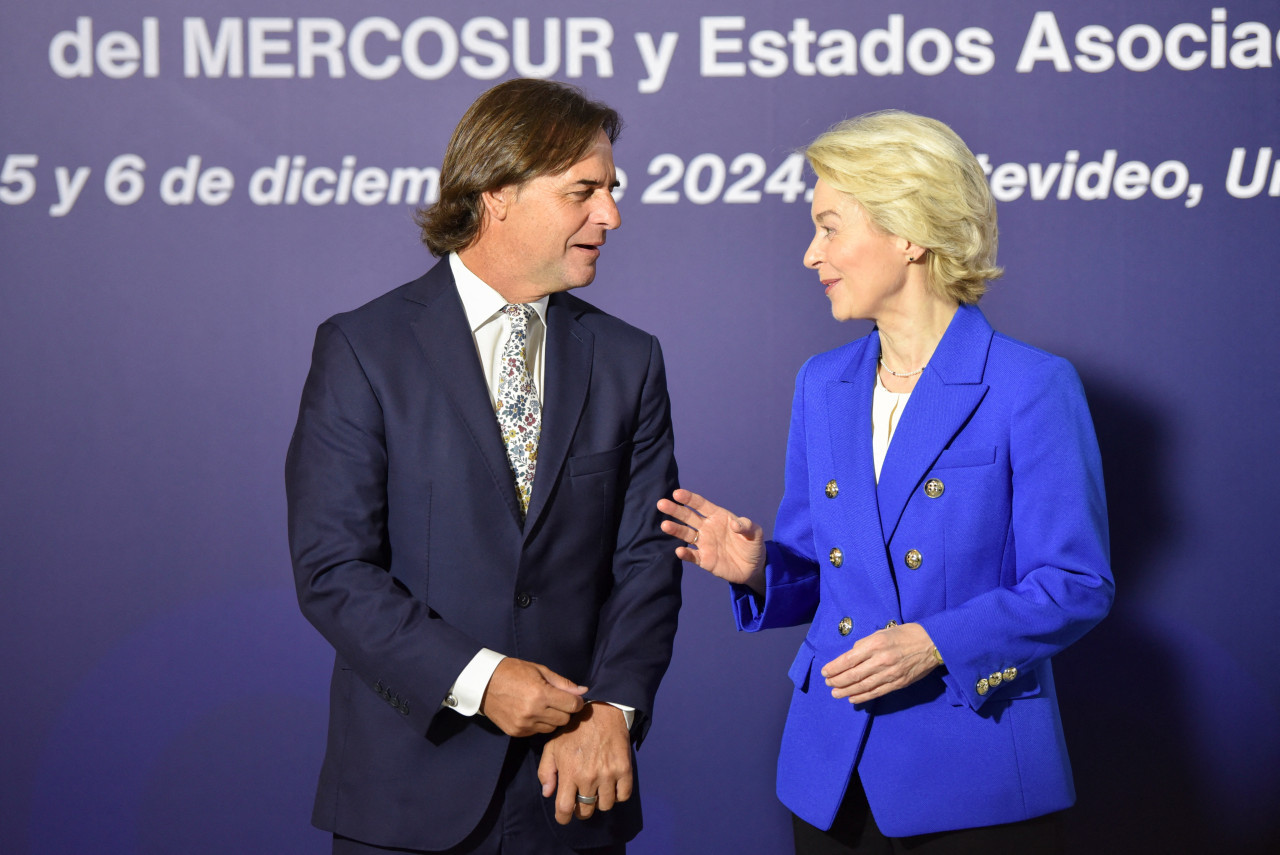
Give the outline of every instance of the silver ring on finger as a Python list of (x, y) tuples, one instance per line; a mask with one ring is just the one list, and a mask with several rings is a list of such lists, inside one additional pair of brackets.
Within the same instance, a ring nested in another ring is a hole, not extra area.
[(595, 805), (598, 800), (598, 795), (588, 796), (579, 793), (575, 795), (577, 803), (581, 805)]
[(700, 531), (695, 531), (694, 537), (690, 543), (692, 545), (696, 545), (700, 537)]

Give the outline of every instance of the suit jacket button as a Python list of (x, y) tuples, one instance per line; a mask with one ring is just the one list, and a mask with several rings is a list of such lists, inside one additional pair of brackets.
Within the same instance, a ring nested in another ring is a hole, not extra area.
[(528, 608), (532, 602), (532, 597), (527, 593), (521, 592), (516, 599), (516, 604), (521, 608)]
[(1016, 679), (1018, 675), (1018, 671), (1016, 667), (1012, 667), (1005, 668), (1002, 673), (1003, 682), (1010, 682)]
[(924, 487), (925, 494), (930, 498), (938, 498), (943, 494), (945, 487), (942, 481), (936, 478), (931, 478), (926, 483)]
[(975, 687), (977, 692), (980, 696), (985, 696), (989, 690), (989, 684), (988, 679), (984, 678), (978, 680)]
[(1002, 672), (995, 672), (990, 674), (987, 679), (989, 684), (992, 688), (997, 687), (1003, 682)]
[(829, 499), (833, 499), (837, 497), (839, 491), (837, 481), (833, 479), (827, 482), (825, 486), (825, 494)]
[(833, 547), (829, 553), (829, 559), (832, 565), (837, 568), (841, 567), (843, 562), (843, 555), (842, 550), (838, 547)]
[(851, 618), (846, 616), (841, 619), (838, 624), (838, 631), (841, 636), (847, 636), (852, 632), (853, 622)]
[(910, 569), (914, 570), (919, 568), (922, 563), (922, 555), (918, 550), (912, 549), (906, 553), (904, 558), (906, 566)]

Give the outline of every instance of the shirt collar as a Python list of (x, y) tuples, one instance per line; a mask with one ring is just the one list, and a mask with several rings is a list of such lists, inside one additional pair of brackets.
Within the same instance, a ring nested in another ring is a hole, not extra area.
[[(450, 253), (448, 259), (458, 292), (471, 330), (473, 334), (497, 315), (507, 303), (501, 295), (466, 267), (456, 253)], [(527, 305), (534, 309), (545, 329), (549, 297), (545, 296)]]

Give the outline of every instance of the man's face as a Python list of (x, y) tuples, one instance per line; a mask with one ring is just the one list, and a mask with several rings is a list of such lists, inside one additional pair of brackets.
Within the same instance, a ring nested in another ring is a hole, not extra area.
[(617, 184), (611, 142), (602, 130), (594, 146), (585, 157), (560, 174), (536, 177), (517, 187), (503, 188), (505, 212), (500, 229), (507, 279), (528, 300), (590, 284), (595, 277), (596, 263), (606, 239), (606, 232), (620, 226), (620, 215), (610, 191)]

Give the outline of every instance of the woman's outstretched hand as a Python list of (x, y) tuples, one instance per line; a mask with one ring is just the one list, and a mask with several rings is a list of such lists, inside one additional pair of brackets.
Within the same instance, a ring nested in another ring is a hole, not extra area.
[(747, 518), (740, 517), (697, 494), (681, 488), (674, 491), (672, 499), (660, 499), (657, 506), (660, 511), (673, 519), (661, 522), (663, 532), (683, 540), (686, 545), (677, 547), (676, 554), (682, 560), (693, 563), (721, 578), (732, 583), (747, 585), (761, 595), (765, 589), (764, 569), (765, 553), (762, 528)]

